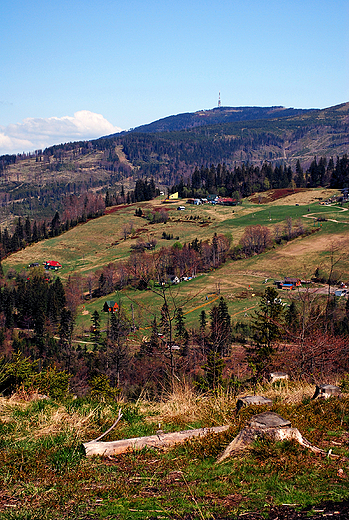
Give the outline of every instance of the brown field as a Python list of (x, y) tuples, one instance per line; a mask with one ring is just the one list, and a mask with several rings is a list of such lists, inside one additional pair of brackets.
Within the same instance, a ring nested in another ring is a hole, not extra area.
[(256, 204), (285, 205), (290, 205), (294, 204), (305, 205), (311, 204), (320, 200), (325, 200), (339, 193), (337, 189), (324, 189), (322, 188), (317, 190), (304, 188), (296, 188), (294, 189), (270, 190), (267, 192), (257, 193), (248, 198), (249, 201)]

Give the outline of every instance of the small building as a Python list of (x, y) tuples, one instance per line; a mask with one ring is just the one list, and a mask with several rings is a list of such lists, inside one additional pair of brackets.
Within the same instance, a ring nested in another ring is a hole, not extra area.
[(236, 199), (232, 199), (231, 197), (219, 197), (217, 203), (221, 205), (230, 206), (236, 206), (237, 204), (237, 203)]
[(112, 300), (109, 300), (104, 303), (103, 310), (104, 312), (113, 313), (117, 312), (119, 308), (118, 303)]
[(297, 278), (287, 277), (285, 277), (284, 282), (284, 284), (291, 284), (295, 287), (297, 287), (301, 286), (301, 280)]
[(45, 261), (44, 263), (43, 261), (44, 268), (47, 270), (57, 270), (61, 268), (62, 268), (62, 266), (59, 262), (55, 261)]
[(346, 289), (339, 289), (335, 291), (335, 296), (339, 297), (346, 296), (349, 294), (349, 291)]
[(290, 284), (282, 283), (280, 288), (284, 290), (293, 290), (295, 286), (292, 284)]

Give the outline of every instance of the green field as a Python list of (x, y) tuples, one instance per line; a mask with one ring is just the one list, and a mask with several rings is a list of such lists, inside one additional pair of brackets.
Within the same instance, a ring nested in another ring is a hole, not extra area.
[[(117, 263), (127, 258), (130, 252), (130, 246), (140, 239), (147, 241), (153, 238), (157, 240), (156, 250), (163, 246), (167, 247), (174, 243), (177, 237), (182, 244), (190, 242), (196, 238), (200, 240), (211, 240), (215, 232), (232, 236), (232, 246), (237, 246), (246, 226), (260, 224), (269, 227), (273, 233), (275, 226), (283, 227), (290, 216), (295, 227), (300, 220), (303, 227), (316, 232), (308, 236), (284, 242), (261, 254), (237, 261), (229, 260), (217, 270), (205, 273), (188, 282), (182, 282), (176, 287), (171, 289), (175, 295), (177, 307), (181, 305), (186, 313), (186, 327), (196, 327), (200, 313), (203, 309), (209, 311), (212, 300), (220, 295), (226, 298), (230, 312), (237, 321), (248, 317), (266, 286), (263, 282), (268, 278), (268, 284), (285, 276), (294, 276), (309, 280), (318, 266), (324, 272), (329, 270), (331, 249), (342, 259), (336, 267), (342, 279), (349, 280), (349, 242), (348, 238), (349, 224), (348, 204), (326, 206), (313, 202), (305, 204), (303, 193), (302, 205), (295, 205), (293, 196), (291, 205), (284, 200), (279, 204), (255, 205), (246, 200), (236, 207), (227, 207), (206, 205), (198, 206), (186, 205), (186, 211), (176, 211), (176, 205), (166, 207), (170, 213), (168, 223), (152, 224), (143, 218), (135, 216), (135, 209), (139, 207), (145, 210), (161, 206), (158, 200), (131, 205), (77, 227), (58, 237), (39, 242), (11, 256), (2, 262), (6, 273), (10, 267), (20, 271), (33, 262), (42, 262), (46, 260), (57, 260), (63, 265), (58, 275), (65, 281), (73, 274), (85, 275), (96, 271), (111, 262)], [(154, 315), (158, 315), (163, 301), (152, 290), (140, 291), (131, 288), (127, 288), (117, 294), (85, 302), (80, 308), (77, 318), (77, 334), (82, 334), (91, 326), (91, 315), (95, 309), (100, 312), (106, 299), (117, 299), (130, 314), (132, 305), (136, 326), (146, 334)], [(133, 230), (125, 240), (123, 230), (131, 221)], [(174, 240), (163, 240), (163, 231), (174, 236)], [(107, 317), (102, 316), (102, 327), (106, 326)], [(287, 300), (290, 294), (282, 293), (283, 298)], [(314, 190), (309, 190), (310, 195), (314, 196)], [(318, 218), (328, 219), (319, 223)]]

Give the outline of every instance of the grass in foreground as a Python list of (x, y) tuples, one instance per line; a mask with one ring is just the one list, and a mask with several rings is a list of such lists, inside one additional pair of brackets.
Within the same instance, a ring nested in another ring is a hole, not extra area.
[[(234, 518), (237, 514), (252, 511), (267, 511), (269, 507), (284, 504), (295, 504), (301, 508), (315, 505), (324, 500), (343, 500), (349, 497), (349, 462), (343, 457), (348, 455), (349, 398), (319, 402), (309, 400), (313, 388), (291, 384), (286, 388), (276, 389), (269, 386), (264, 388), (263, 393), (274, 397), (273, 410), (291, 421), (309, 441), (328, 451), (330, 449), (342, 457), (335, 459), (323, 458), (291, 442), (277, 443), (259, 442), (252, 449), (230, 459), (220, 465), (215, 465), (216, 458), (252, 415), (264, 410), (259, 408), (244, 409), (239, 416), (235, 417), (235, 399), (224, 393), (218, 396), (196, 395), (189, 387), (181, 387), (161, 403), (142, 402), (137, 404), (114, 403), (108, 404), (82, 399), (60, 403), (50, 400), (29, 402), (13, 399), (1, 399), (0, 504), (0, 518), (8, 520), (65, 519), (152, 519), (157, 518), (184, 519), (186, 514), (199, 519), (218, 518), (225, 515)], [(166, 431), (202, 426), (231, 423), (231, 429), (223, 434), (189, 442), (166, 452), (147, 449), (113, 458), (85, 458), (82, 442), (93, 439), (112, 424), (120, 406), (125, 416), (117, 427), (105, 440), (152, 434), (160, 427)]]

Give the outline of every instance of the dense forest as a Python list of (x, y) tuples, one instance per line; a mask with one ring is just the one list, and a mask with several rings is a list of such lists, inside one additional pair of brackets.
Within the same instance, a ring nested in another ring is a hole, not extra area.
[(315, 157), (307, 170), (303, 171), (300, 161), (297, 161), (294, 173), (290, 166), (274, 166), (269, 162), (263, 163), (261, 167), (250, 164), (235, 166), (233, 170), (229, 170), (224, 163), (216, 166), (196, 168), (186, 183), (182, 178), (179, 184), (174, 185), (171, 189), (171, 193), (178, 192), (180, 197), (202, 197), (210, 193), (217, 194), (223, 197), (229, 196), (238, 199), (249, 196), (253, 193), (267, 190), (293, 187), (302, 188), (315, 188), (321, 186), (327, 186), (340, 189), (349, 186), (349, 157), (345, 155), (341, 158), (337, 157), (336, 164), (332, 157), (328, 160), (322, 156), (319, 160)]

